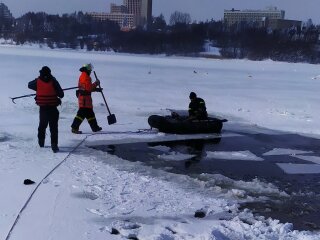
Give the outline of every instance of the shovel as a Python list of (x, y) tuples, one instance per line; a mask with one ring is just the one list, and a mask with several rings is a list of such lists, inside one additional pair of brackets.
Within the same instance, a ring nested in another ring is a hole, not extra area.
[[(103, 91), (101, 89), (101, 93), (103, 98), (108, 111), (109, 115), (107, 118), (109, 126), (110, 125), (115, 124), (117, 122), (116, 117), (114, 114), (111, 114), (110, 110), (106, 101)], [(97, 76), (95, 71), (94, 70), (94, 75), (97, 80), (98, 80)], [(99, 83), (99, 88), (101, 88), (100, 84)]]

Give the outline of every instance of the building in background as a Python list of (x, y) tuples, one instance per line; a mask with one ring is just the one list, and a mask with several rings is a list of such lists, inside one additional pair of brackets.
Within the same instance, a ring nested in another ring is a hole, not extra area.
[(285, 11), (281, 10), (279, 10), (275, 7), (269, 7), (264, 10), (234, 10), (236, 9), (228, 10), (224, 10), (224, 22), (228, 25), (226, 26), (231, 26), (235, 24), (243, 23), (244, 22), (249, 24), (251, 23), (255, 23), (262, 26), (265, 24), (265, 20), (268, 19), (272, 20), (277, 19), (284, 19), (285, 15)]
[(116, 22), (122, 29), (132, 29), (138, 27), (147, 27), (151, 23), (152, 19), (152, 0), (124, 0), (122, 5), (117, 5), (113, 3), (110, 6), (110, 13), (102, 12), (101, 13), (95, 12), (87, 13), (95, 19), (99, 21), (103, 21), (108, 20)]
[(136, 20), (135, 16), (133, 14), (123, 13), (114, 13), (94, 12), (90, 12), (92, 13), (87, 13), (96, 20), (99, 21), (107, 21), (107, 20), (115, 22), (119, 25), (121, 29), (131, 29), (136, 27), (136, 23), (135, 25)]
[(136, 21), (137, 26), (142, 26), (150, 24), (152, 16), (152, 0), (124, 0), (124, 5), (127, 7), (129, 15), (130, 14), (132, 14), (136, 16)]
[(150, 25), (152, 22), (152, 0), (142, 0), (141, 7), (141, 11), (140, 20), (142, 25), (145, 25), (150, 26)]
[(0, 21), (8, 22), (12, 23), (14, 19), (10, 11), (7, 6), (3, 3), (0, 3)]
[(111, 13), (121, 13), (119, 14), (124, 13), (128, 13), (128, 10), (126, 6), (122, 5), (117, 5), (113, 3), (111, 3), (110, 7)]
[(12, 31), (14, 23), (14, 19), (15, 20), (7, 6), (3, 3), (0, 3), (0, 31), (1, 37), (4, 37), (4, 35), (10, 34)]
[(287, 29), (292, 28), (301, 29), (302, 23), (302, 21), (295, 20), (279, 19), (270, 19), (266, 21), (266, 26), (272, 30), (279, 29)]
[(224, 21), (227, 26), (231, 26), (245, 23), (245, 24), (257, 27), (266, 27), (272, 29), (272, 30), (277, 29), (286, 29), (292, 27), (301, 27), (302, 21), (290, 20), (285, 19), (285, 10), (279, 10), (275, 7), (269, 7), (264, 10), (234, 10), (236, 9), (228, 10), (224, 10)]

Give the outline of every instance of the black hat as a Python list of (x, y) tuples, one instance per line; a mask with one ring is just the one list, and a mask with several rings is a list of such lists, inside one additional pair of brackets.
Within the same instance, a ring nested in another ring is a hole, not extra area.
[(196, 93), (192, 92), (191, 92), (189, 96), (190, 99), (196, 98), (197, 97)]
[(49, 67), (45, 66), (44, 65), (40, 71), (39, 71), (41, 75), (50, 75), (51, 73), (51, 71)]

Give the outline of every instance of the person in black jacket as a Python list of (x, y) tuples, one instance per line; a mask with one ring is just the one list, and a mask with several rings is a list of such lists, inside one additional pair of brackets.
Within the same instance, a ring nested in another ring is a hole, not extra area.
[(196, 119), (199, 120), (203, 120), (208, 118), (208, 114), (207, 114), (205, 102), (202, 98), (198, 98), (196, 94), (197, 93), (191, 92), (189, 96), (191, 102), (189, 104), (189, 108), (188, 113), (189, 111), (189, 118), (187, 119), (192, 120)]
[(49, 124), (51, 136), (51, 147), (53, 152), (55, 153), (59, 151), (58, 144), (58, 128), (59, 112), (57, 106), (61, 104), (61, 100), (64, 96), (64, 93), (58, 81), (51, 75), (51, 71), (49, 67), (45, 66), (40, 70), (40, 76), (34, 80), (28, 83), (28, 88), (36, 91), (36, 103), (40, 108), (39, 115), (40, 113), (40, 120), (38, 130), (38, 142), (40, 147), (44, 147), (45, 141), (46, 128)]

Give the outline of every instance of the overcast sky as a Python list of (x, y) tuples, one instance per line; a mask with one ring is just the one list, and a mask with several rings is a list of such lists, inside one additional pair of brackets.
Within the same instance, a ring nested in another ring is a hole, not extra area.
[[(242, 10), (245, 9), (263, 9), (268, 6), (275, 6), (282, 10), (285, 10), (287, 19), (292, 19), (305, 21), (310, 18), (317, 24), (320, 24), (320, 13), (319, 15), (320, 0), (153, 0), (153, 16), (157, 16), (163, 13), (168, 21), (170, 16), (175, 10), (190, 13), (192, 20), (205, 20), (213, 18), (215, 20), (219, 20), (223, 18), (223, 10), (233, 8)], [(96, 11), (101, 12), (105, 11), (109, 12), (109, 7), (111, 2), (118, 4), (122, 4), (123, 0), (0, 0), (7, 5), (16, 18), (29, 11), (33, 11), (35, 12), (42, 11), (53, 14), (69, 13), (80, 10), (84, 12), (91, 11)]]

